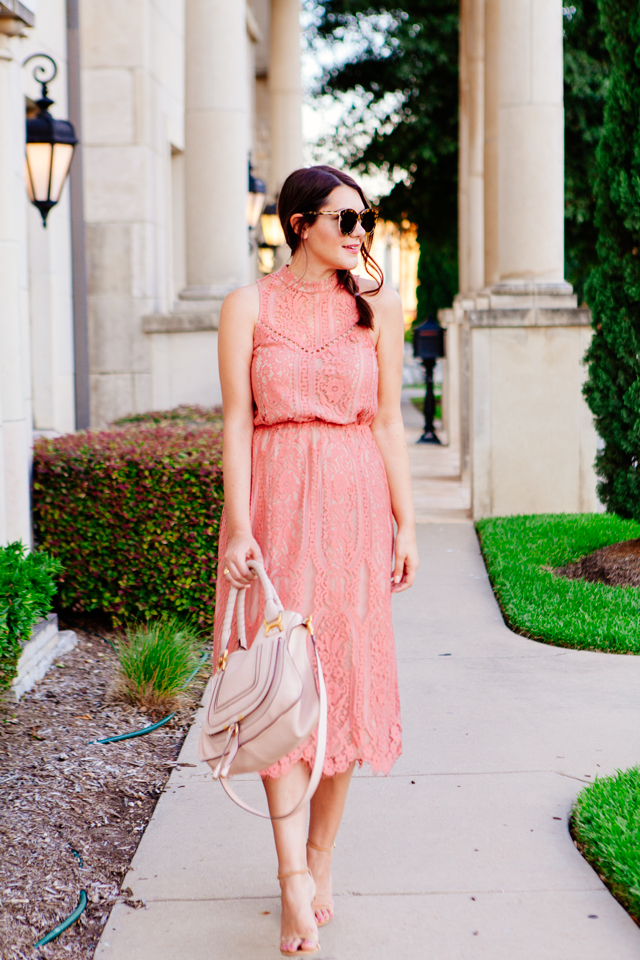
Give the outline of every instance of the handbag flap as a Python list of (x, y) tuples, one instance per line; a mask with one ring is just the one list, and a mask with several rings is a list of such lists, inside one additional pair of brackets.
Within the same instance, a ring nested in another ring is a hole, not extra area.
[(226, 669), (218, 671), (213, 678), (213, 686), (210, 703), (205, 722), (206, 732), (212, 736), (226, 729), (241, 716), (245, 718), (258, 708), (269, 693), (275, 678), (281, 671), (281, 661), (285, 651), (284, 638), (279, 637), (272, 639), (265, 639), (261, 642), (255, 642), (249, 650), (238, 649), (228, 657)]

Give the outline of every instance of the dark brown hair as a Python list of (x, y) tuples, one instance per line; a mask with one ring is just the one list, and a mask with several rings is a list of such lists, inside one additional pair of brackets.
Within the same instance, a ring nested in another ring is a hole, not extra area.
[[(321, 165), (296, 170), (287, 177), (281, 189), (278, 199), (277, 209), (287, 243), (293, 255), (303, 241), (300, 234), (304, 226), (313, 224), (318, 217), (308, 211), (319, 210), (328, 200), (330, 194), (337, 186), (346, 185), (357, 191), (366, 207), (371, 206), (362, 189), (351, 176), (333, 167)], [(377, 283), (377, 287), (359, 294), (356, 280), (349, 270), (337, 270), (337, 276), (341, 286), (355, 297), (359, 316), (358, 324), (368, 328), (373, 328), (373, 311), (365, 296), (377, 294), (381, 288), (384, 281), (383, 271), (370, 254), (373, 233), (364, 238), (361, 250), (366, 271)], [(294, 214), (303, 214), (294, 228), (290, 221)]]

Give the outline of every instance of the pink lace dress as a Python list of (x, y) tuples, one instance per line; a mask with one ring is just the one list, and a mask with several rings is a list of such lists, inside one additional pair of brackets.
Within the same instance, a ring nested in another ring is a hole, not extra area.
[[(255, 409), (252, 464), (251, 516), (253, 533), (263, 552), (266, 568), (286, 608), (312, 616), (327, 686), (329, 709), (328, 738), (324, 775), (345, 771), (352, 761), (367, 762), (375, 772), (388, 773), (401, 751), (401, 728), (391, 608), (393, 529), (389, 490), (383, 461), (370, 427), (377, 408), (378, 367), (376, 350), (368, 330), (357, 325), (358, 316), (354, 298), (333, 278), (318, 282), (299, 281), (286, 267), (260, 281), (260, 313), (255, 333), (251, 375)], [(263, 597), (257, 583), (247, 593), (247, 638), (254, 637), (262, 616)], [(280, 777), (298, 760), (314, 761), (314, 737), (264, 773)], [(229, 588), (220, 568), (217, 591), (214, 652), (217, 656)], [(223, 513), (218, 556), (224, 557), (227, 541), (226, 520)]]

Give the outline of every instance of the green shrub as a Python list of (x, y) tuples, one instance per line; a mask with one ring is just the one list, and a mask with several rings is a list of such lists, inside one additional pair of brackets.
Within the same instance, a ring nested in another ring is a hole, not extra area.
[(222, 425), (222, 407), (207, 408), (197, 405), (181, 405), (170, 410), (152, 411), (139, 414), (133, 414), (114, 421), (113, 426), (125, 426), (143, 424), (169, 424), (179, 422), (192, 424), (201, 423)]
[(34, 452), (33, 514), (38, 544), (62, 561), (64, 567), (59, 596), (60, 606), (75, 611), (106, 611), (117, 625), (127, 619), (148, 620), (166, 613), (187, 615), (208, 626), (213, 622), (218, 533), (223, 497), (221, 462), (221, 433), (215, 425), (190, 428), (179, 422), (171, 426), (131, 426), (125, 429), (83, 433), (37, 441)]
[(0, 548), (0, 689), (7, 689), (15, 676), (22, 643), (28, 640), (33, 626), (39, 618), (50, 612), (52, 599), (57, 587), (57, 575), (63, 570), (60, 563), (43, 552), (27, 553), (23, 543), (15, 542)]
[(132, 627), (116, 641), (116, 651), (119, 664), (114, 693), (116, 697), (141, 706), (150, 711), (165, 710), (177, 705), (185, 696), (186, 688), (197, 673), (202, 659), (203, 645), (200, 631), (195, 624), (175, 617), (167, 617), (157, 621)]
[(581, 852), (607, 885), (613, 894), (638, 922), (640, 918), (640, 770), (636, 766), (626, 771), (618, 771), (615, 776), (598, 779), (580, 792), (574, 806), (571, 821), (572, 834)]
[(554, 573), (552, 568), (564, 566), (604, 546), (640, 536), (640, 523), (610, 514), (539, 515), (482, 519), (475, 524), (490, 579), (507, 624), (516, 632), (533, 639), (564, 646), (624, 653), (640, 653), (640, 589), (567, 579)]

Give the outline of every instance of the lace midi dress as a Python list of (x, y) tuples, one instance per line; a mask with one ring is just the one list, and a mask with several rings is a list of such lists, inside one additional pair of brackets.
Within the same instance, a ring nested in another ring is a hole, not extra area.
[[(328, 693), (328, 737), (324, 775), (344, 772), (353, 761), (368, 763), (374, 772), (387, 774), (401, 751), (401, 726), (391, 606), (393, 527), (389, 490), (383, 461), (370, 427), (377, 409), (378, 368), (377, 353), (369, 331), (359, 325), (355, 300), (335, 278), (314, 282), (300, 280), (287, 267), (259, 281), (260, 307), (254, 338), (251, 379), (255, 410), (252, 453), (251, 518), (253, 534), (263, 552), (266, 569), (285, 607), (312, 617)], [(254, 638), (262, 618), (264, 597), (257, 581), (246, 591), (247, 639)], [(262, 774), (274, 777), (284, 774), (300, 759), (312, 764), (315, 751), (315, 736)], [(229, 588), (220, 566), (217, 586), (214, 653), (217, 658)], [(226, 519), (223, 511), (218, 556), (224, 557), (227, 541)]]

